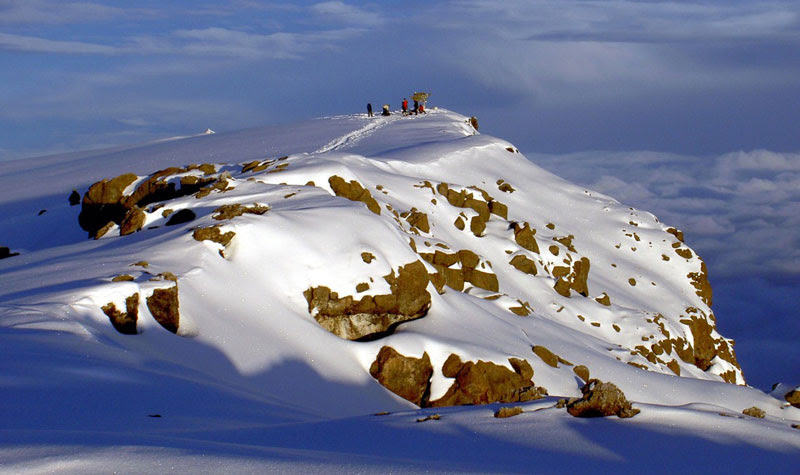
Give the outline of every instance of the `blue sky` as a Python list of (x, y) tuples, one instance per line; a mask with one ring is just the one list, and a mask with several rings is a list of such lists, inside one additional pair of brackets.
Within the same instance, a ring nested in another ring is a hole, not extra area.
[(122, 2), (34, 0), (0, 0), (0, 159), (144, 140), (210, 128), (225, 130), (327, 115), (361, 111), (367, 101), (396, 104), (415, 89), (433, 92), (432, 103), (478, 117), (484, 130), (511, 140), (525, 151), (557, 153), (591, 150), (653, 150), (692, 154), (713, 154), (762, 148), (780, 152), (800, 150), (797, 126), (800, 110), (800, 4), (794, 0), (681, 2), (489, 0), (382, 2), (150, 1)]
[(687, 240), (708, 262), (717, 295), (715, 307), (723, 334), (737, 338), (754, 371), (745, 375), (762, 387), (783, 376), (800, 374), (798, 352), (790, 342), (800, 338), (800, 313), (794, 300), (800, 280), (800, 52), (800, 1), (738, 1), (471, 0), (387, 2), (295, 1), (113, 1), (0, 0), (0, 160), (132, 143), (212, 129), (222, 131), (363, 111), (367, 102), (396, 106), (416, 89), (432, 92), (431, 104), (479, 117), (481, 131), (510, 140), (529, 157), (565, 177), (651, 212), (686, 231)]

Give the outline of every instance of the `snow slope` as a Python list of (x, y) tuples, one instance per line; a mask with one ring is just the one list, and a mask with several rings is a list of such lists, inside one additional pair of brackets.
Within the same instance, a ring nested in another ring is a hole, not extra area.
[[(476, 133), (465, 116), (441, 110), (417, 117), (338, 116), (293, 125), (175, 139), (140, 146), (0, 163), (0, 244), (20, 254), (0, 261), (0, 380), (4, 418), (0, 426), (0, 469), (10, 472), (61, 470), (72, 472), (145, 471), (291, 470), (570, 471), (585, 466), (633, 471), (648, 462), (660, 467), (777, 468), (800, 461), (800, 411), (779, 398), (746, 386), (729, 341), (716, 332), (701, 260), (681, 242), (680, 234), (651, 215), (566, 182), (534, 165), (506, 141)], [(552, 396), (523, 404), (524, 414), (507, 420), (491, 417), (498, 405), (440, 408), (441, 419), (417, 423), (433, 410), (420, 408), (382, 387), (368, 371), (385, 344), (410, 357), (428, 355), (434, 368), (429, 399), (442, 397), (452, 382), (440, 369), (452, 352), (465, 361), (484, 360), (510, 368), (508, 357), (526, 359), (534, 369), (533, 381)], [(348, 341), (321, 328), (303, 292), (321, 286), (355, 299), (392, 292), (387, 276), (418, 260), (430, 275), (467, 277), (468, 282), (429, 282), (430, 309), (424, 317), (400, 325), (391, 335), (369, 341)], [(203, 163), (214, 167), (176, 169), (164, 176), (179, 189), (196, 180), (214, 180), (216, 188), (143, 204), (143, 229), (124, 236), (119, 222), (97, 239), (89, 239), (77, 221), (82, 206), (69, 206), (66, 196), (75, 188), (83, 195), (94, 182), (134, 172), (122, 192), (129, 196), (160, 169)], [(576, 419), (554, 406), (558, 397), (579, 396), (582, 383), (572, 368), (584, 364), (593, 377), (616, 383), (642, 412), (631, 419)], [(160, 291), (177, 289), (180, 311), (178, 334), (166, 331), (146, 301)], [(138, 313), (135, 335), (116, 331), (102, 307), (125, 309), (130, 300)], [(238, 204), (270, 210), (219, 220), (221, 207)], [(195, 238), (198, 228), (235, 233), (228, 245)], [(363, 187), (370, 199), (345, 196), (332, 177)], [(562, 359), (554, 368), (530, 348), (544, 346)], [(195, 219), (167, 227), (166, 222), (179, 210), (192, 210)], [(765, 410), (765, 419), (741, 415), (751, 405)], [(478, 258), (474, 264), (454, 257), (459, 250)]]

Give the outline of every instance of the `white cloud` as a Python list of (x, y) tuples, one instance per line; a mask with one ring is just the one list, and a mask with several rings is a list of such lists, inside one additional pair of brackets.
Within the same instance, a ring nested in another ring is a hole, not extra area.
[(591, 152), (561, 156), (529, 154), (531, 160), (569, 180), (613, 197), (624, 203), (656, 214), (662, 222), (682, 229), (690, 246), (708, 261), (714, 276), (733, 277), (749, 274), (774, 277), (780, 275), (800, 277), (800, 153), (780, 153), (758, 150), (750, 152), (737, 152), (714, 157), (693, 157), (647, 152)]
[(541, 0), (510, 0), (499, 2), (488, 0), (465, 0), (436, 5), (423, 16), (427, 28), (437, 31), (447, 44), (429, 46), (441, 62), (462, 70), (464, 74), (490, 88), (523, 97), (534, 104), (543, 106), (616, 104), (623, 100), (639, 104), (657, 94), (682, 94), (698, 91), (735, 91), (755, 87), (760, 89), (795, 86), (800, 67), (796, 61), (759, 61), (764, 54), (753, 53), (753, 49), (759, 46), (774, 54), (782, 49), (796, 51), (800, 40), (798, 7), (789, 2), (763, 1), (726, 3), (718, 2), (655, 2), (566, 0), (557, 2)]
[(54, 0), (0, 0), (0, 25), (51, 24), (86, 23), (107, 20), (124, 15), (125, 11), (120, 8), (89, 2), (74, 2)]
[(317, 15), (328, 21), (345, 23), (362, 26), (375, 26), (384, 23), (384, 19), (379, 13), (367, 10), (339, 1), (328, 1), (315, 4), (310, 7), (311, 11)]
[(90, 43), (71, 41), (59, 41), (30, 36), (15, 35), (0, 33), (0, 50), (6, 50), (35, 53), (81, 54), (98, 54), (109, 55), (119, 53), (119, 49), (112, 46)]
[(182, 30), (174, 32), (173, 37), (186, 41), (176, 47), (181, 51), (191, 54), (228, 56), (250, 58), (297, 59), (304, 53), (333, 48), (337, 42), (357, 36), (363, 32), (357, 29), (347, 29), (298, 33), (277, 32), (265, 35), (215, 27), (198, 30)]

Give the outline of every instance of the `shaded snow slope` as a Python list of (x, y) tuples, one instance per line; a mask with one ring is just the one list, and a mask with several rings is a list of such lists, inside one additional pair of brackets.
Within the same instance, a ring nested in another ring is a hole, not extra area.
[[(509, 143), (476, 132), (465, 117), (445, 110), (418, 117), (334, 117), (300, 124), (172, 140), (133, 147), (0, 164), (2, 227), (0, 243), (20, 255), (0, 261), (0, 320), (3, 409), (13, 415), (2, 424), (2, 445), (14, 468), (46, 468), (26, 461), (47, 458), (50, 449), (75, 436), (90, 470), (110, 456), (106, 445), (121, 446), (124, 457), (138, 458), (137, 445), (162, 447), (165, 457), (186, 462), (184, 449), (210, 454), (221, 463), (273, 460), (274, 468), (317, 466), (332, 453), (359, 453), (353, 467), (393, 466), (420, 470), (403, 449), (380, 456), (347, 444), (365, 442), (371, 430), (387, 436), (410, 431), (421, 438), (452, 438), (430, 427), (477, 432), (493, 448), (506, 439), (494, 424), (507, 424), (516, 445), (544, 450), (552, 462), (563, 450), (517, 439), (534, 424), (544, 424), (558, 437), (581, 442), (580, 456), (613, 464), (630, 461), (631, 451), (615, 452), (606, 442), (586, 440), (587, 431), (599, 428), (633, 441), (640, 429), (665, 445), (682, 446), (678, 441), (708, 424), (718, 429), (697, 435), (727, 454), (743, 443), (750, 452), (777, 451), (790, 458), (798, 454), (798, 409), (743, 384), (731, 342), (716, 332), (703, 262), (682, 241), (681, 234), (650, 215), (569, 183), (532, 164)], [(509, 358), (525, 359), (532, 366), (534, 384), (556, 396), (579, 396), (582, 382), (572, 369), (583, 364), (593, 377), (616, 383), (642, 412), (634, 424), (574, 421), (550, 399), (526, 404), (526, 414), (502, 423), (486, 416), (486, 409), (448, 409), (452, 419), (407, 425), (419, 412), (382, 419), (364, 415), (416, 408), (382, 386), (368, 372), (380, 349), (387, 344), (406, 356), (428, 355), (433, 367), (429, 400), (443, 396), (452, 382), (441, 369), (451, 352), (465, 361), (483, 360), (510, 368)], [(397, 292), (396, 282), (413, 263), (423, 267), (427, 314), (363, 341), (349, 341), (322, 328), (323, 310), (309, 299), (311, 289), (325, 288), (353, 301), (378, 302)], [(536, 458), (513, 458), (505, 465), (482, 464), (468, 457), (460, 468), (517, 470)], [(111, 306), (119, 314), (137, 315), (132, 334), (119, 333), (110, 320)], [(170, 301), (179, 312), (172, 333), (156, 300)], [(764, 421), (741, 416), (741, 410), (756, 405), (767, 413)], [(52, 449), (53, 464), (71, 468), (65, 450)], [(67, 196), (74, 187), (84, 196), (84, 206), (69, 206)], [(546, 348), (559, 358), (550, 365), (533, 346)], [(306, 446), (292, 438), (310, 433), (321, 439)], [(768, 441), (752, 442), (747, 432), (772, 433)], [(324, 442), (332, 432), (349, 434), (341, 443)], [(100, 432), (114, 432), (114, 443), (96, 441)], [(91, 183), (121, 176), (102, 190)], [(177, 216), (189, 216), (186, 221), (166, 224)]]

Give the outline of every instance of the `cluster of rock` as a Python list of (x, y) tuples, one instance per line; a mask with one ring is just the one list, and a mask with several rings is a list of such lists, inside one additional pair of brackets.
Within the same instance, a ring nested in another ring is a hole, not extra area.
[(497, 402), (523, 402), (538, 399), (548, 393), (542, 388), (537, 388), (532, 381), (534, 371), (528, 362), (522, 359), (510, 358), (509, 363), (514, 370), (491, 362), (479, 361), (462, 362), (458, 355), (451, 354), (441, 369), (444, 376), (453, 379), (451, 386), (443, 396), (435, 400), (430, 400), (430, 382), (434, 369), (426, 352), (421, 357), (417, 358), (402, 355), (390, 346), (383, 346), (368, 371), (382, 385), (395, 394), (421, 407), (436, 407), (460, 405), (487, 404)]
[[(180, 325), (180, 316), (178, 294), (178, 285), (176, 281), (174, 286), (154, 289), (151, 295), (146, 298), (146, 305), (154, 319), (164, 328), (173, 333), (177, 333)], [(113, 302), (109, 302), (101, 308), (108, 317), (114, 328), (120, 333), (128, 335), (134, 335), (139, 333), (137, 327), (139, 303), (140, 303), (139, 292), (129, 295), (125, 300), (125, 311), (119, 310)]]
[(560, 405), (565, 405), (569, 414), (576, 417), (602, 417), (615, 415), (621, 418), (628, 418), (638, 414), (640, 410), (632, 407), (622, 391), (615, 384), (608, 382), (603, 382), (597, 379), (590, 379), (582, 388), (582, 397), (560, 401)]
[[(328, 180), (330, 194), (364, 204), (372, 213), (395, 221), (421, 259), (398, 266), (384, 278), (390, 288), (389, 294), (356, 296), (340, 295), (324, 285), (310, 285), (304, 292), (309, 314), (322, 328), (346, 340), (362, 341), (388, 337), (400, 324), (427, 316), (432, 304), (429, 283), (439, 293), (468, 291), (470, 286), (487, 291), (479, 294), (487, 299), (516, 298), (502, 293), (502, 285), (491, 265), (479, 252), (439, 241), (432, 252), (417, 248), (415, 237), (434, 236), (438, 223), (414, 206), (401, 212), (381, 203), (363, 183), (333, 175)], [(563, 298), (590, 298), (589, 279), (591, 261), (576, 250), (573, 235), (538, 232), (529, 222), (508, 220), (509, 208), (482, 188), (424, 181), (414, 187), (430, 190), (433, 206), (440, 202), (456, 208), (457, 216), (452, 225), (471, 240), (484, 238), (489, 220), (499, 220), (508, 237), (507, 264), (516, 271), (539, 278)], [(384, 345), (368, 372), (387, 389), (421, 407), (527, 401), (542, 397), (547, 391), (533, 384), (533, 367), (524, 359), (508, 358), (509, 366), (479, 360), (463, 362), (453, 353), (440, 369), (444, 376), (453, 380), (447, 392), (436, 400), (430, 400), (430, 383), (434, 370), (426, 352), (419, 358), (407, 357)], [(93, 184), (82, 198), (79, 224), (95, 239), (117, 224), (123, 236), (141, 229), (151, 213), (173, 199), (194, 194), (197, 198), (228, 189), (229, 173), (217, 173), (217, 166), (207, 164), (162, 170), (144, 178), (129, 173)], [(690, 306), (679, 321), (691, 330), (692, 341), (670, 333), (660, 314), (648, 322), (659, 328), (661, 335), (631, 349), (631, 355), (640, 355), (653, 365), (663, 364), (680, 376), (678, 359), (707, 371), (717, 357), (739, 368), (731, 344), (714, 333), (714, 315)], [(541, 346), (531, 348), (549, 366), (569, 365), (584, 382), (583, 397), (565, 403), (571, 414), (581, 416), (614, 414), (626, 418), (636, 413), (615, 385), (590, 379), (586, 366), (575, 366)], [(152, 316), (166, 329), (177, 334), (180, 321), (176, 286), (157, 290), (145, 300)], [(116, 330), (125, 334), (137, 334), (139, 293), (126, 297), (124, 310), (110, 303), (102, 308)], [(193, 228), (193, 239), (218, 243), (223, 259), (236, 235), (232, 226), (222, 223)], [(244, 214), (264, 215), (270, 206), (231, 204), (215, 208), (211, 217), (217, 221), (231, 220)], [(278, 173), (290, 166), (284, 157), (276, 160), (254, 161), (243, 165), (241, 173)], [(712, 296), (703, 262), (699, 270), (686, 276), (704, 303), (710, 305)], [(193, 221), (197, 217), (192, 209), (161, 210), (168, 226)], [(672, 246), (678, 256), (687, 260), (695, 256), (683, 245), (681, 232), (671, 227), (668, 232), (678, 240)], [(529, 303), (516, 299), (520, 306), (505, 306), (511, 312), (524, 317), (534, 312)], [(500, 193), (513, 193), (517, 190), (504, 180), (496, 181)], [(611, 307), (611, 299), (606, 292), (592, 299), (602, 306)], [(737, 372), (732, 369), (721, 378), (736, 383)], [(357, 294), (370, 289), (365, 281), (356, 287)], [(379, 185), (374, 188), (385, 195), (389, 192)], [(361, 254), (367, 264), (374, 256)], [(549, 223), (545, 226), (552, 232), (556, 225)], [(626, 234), (639, 241), (637, 233)]]
[(100, 238), (115, 224), (120, 226), (120, 235), (126, 235), (141, 230), (146, 218), (143, 208), (149, 204), (164, 201), (205, 191), (209, 191), (212, 186), (223, 189), (228, 185), (224, 177), (216, 174), (216, 166), (209, 164), (188, 166), (184, 168), (172, 167), (154, 173), (143, 180), (132, 190), (127, 189), (140, 179), (137, 175), (129, 173), (94, 183), (83, 196), (79, 218), (79, 225), (89, 233), (89, 238)]

